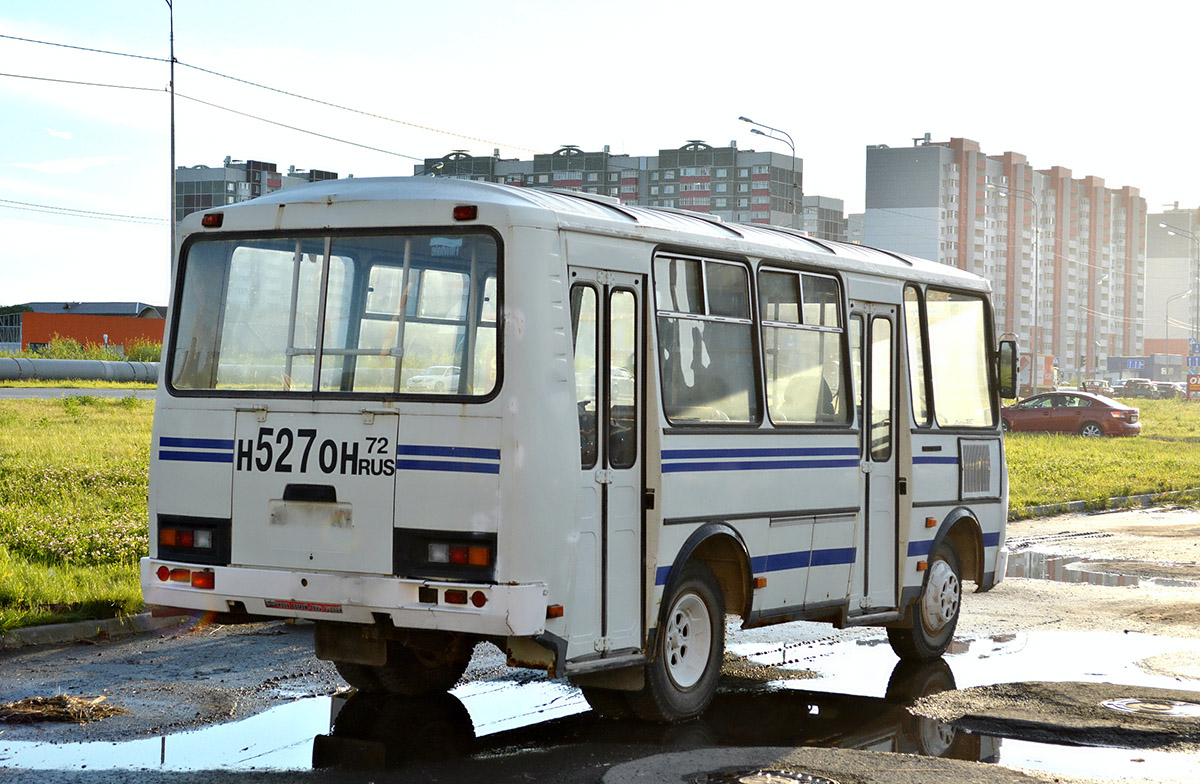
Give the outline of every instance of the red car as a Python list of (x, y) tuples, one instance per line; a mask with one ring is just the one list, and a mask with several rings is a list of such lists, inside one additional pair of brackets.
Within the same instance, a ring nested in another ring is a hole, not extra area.
[(1090, 437), (1113, 436), (1137, 436), (1141, 431), (1139, 410), (1104, 396), (1091, 393), (1073, 392), (1050, 392), (1033, 396), (1001, 410), (1003, 427), (1006, 432), (1034, 432), (1075, 433)]

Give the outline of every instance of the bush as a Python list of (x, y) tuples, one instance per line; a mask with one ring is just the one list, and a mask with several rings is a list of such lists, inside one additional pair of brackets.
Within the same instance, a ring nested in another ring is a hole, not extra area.
[(79, 359), (109, 361), (125, 361), (156, 362), (160, 360), (162, 349), (162, 344), (143, 339), (134, 340), (124, 346), (124, 356), (119, 351), (120, 346), (106, 346), (94, 343), (81, 344), (74, 339), (55, 334), (50, 343), (35, 351), (24, 351), (17, 353), (1, 352), (0, 356), (12, 356), (34, 359)]

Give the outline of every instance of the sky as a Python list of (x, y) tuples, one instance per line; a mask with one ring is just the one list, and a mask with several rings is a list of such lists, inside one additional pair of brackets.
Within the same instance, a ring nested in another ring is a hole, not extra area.
[[(936, 142), (966, 136), (988, 153), (1020, 152), (1038, 169), (1064, 165), (1077, 177), (1098, 176), (1111, 188), (1138, 187), (1151, 213), (1173, 204), (1200, 208), (1200, 97), (1194, 86), (1200, 5), (1193, 0), (1147, 0), (1139, 4), (1014, 0), (1002, 4), (947, 0), (903, 4), (870, 0), (761, 0), (746, 4), (644, 0), (424, 0), (173, 0), (175, 57), (175, 159), (178, 166), (220, 166), (226, 156), (363, 176), (410, 175), (418, 160), (455, 151), (524, 159), (568, 145), (648, 156), (691, 140), (787, 153), (787, 146), (750, 133), (742, 115), (791, 134), (804, 167), (804, 193), (844, 199), (848, 213), (863, 210), (867, 145), (907, 146), (928, 132)], [(171, 250), (170, 10), (165, 0), (0, 0), (0, 306), (31, 301), (167, 301)]]

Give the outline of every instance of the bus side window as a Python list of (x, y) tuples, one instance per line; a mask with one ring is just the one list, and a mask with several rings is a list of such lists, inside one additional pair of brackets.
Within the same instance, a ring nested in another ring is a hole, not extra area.
[(597, 363), (598, 338), (597, 331), (597, 290), (591, 286), (577, 283), (571, 290), (571, 312), (574, 347), (574, 367), (581, 449), (581, 468), (587, 469), (596, 466), (598, 452)]

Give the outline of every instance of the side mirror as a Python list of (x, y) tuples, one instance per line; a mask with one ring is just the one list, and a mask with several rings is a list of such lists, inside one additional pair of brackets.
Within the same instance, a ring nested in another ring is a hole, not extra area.
[(999, 342), (998, 363), (999, 394), (1002, 399), (1012, 399), (1018, 396), (1017, 384), (1018, 352), (1016, 340), (1006, 339)]

